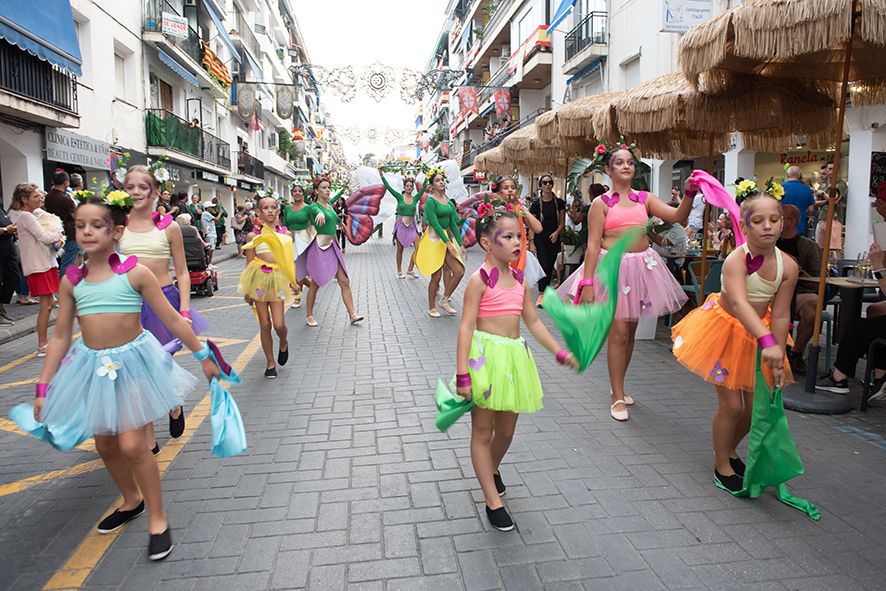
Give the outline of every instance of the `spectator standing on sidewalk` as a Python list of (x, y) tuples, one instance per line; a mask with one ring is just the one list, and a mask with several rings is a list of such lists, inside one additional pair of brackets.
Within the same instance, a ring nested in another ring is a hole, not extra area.
[(58, 265), (59, 276), (63, 275), (69, 265), (76, 262), (81, 251), (75, 239), (74, 216), (76, 205), (73, 199), (66, 191), (69, 187), (70, 179), (68, 173), (62, 170), (57, 170), (54, 174), (52, 180), (52, 187), (45, 197), (45, 203), (41, 207), (48, 212), (57, 216), (62, 220), (65, 237), (64, 250)]
[(4, 209), (0, 206), (0, 325), (10, 325), (14, 322), (5, 309), (6, 304), (11, 302), (12, 296), (19, 284), (20, 278), (20, 260), (17, 247), (14, 240), (18, 228), (12, 222)]
[[(819, 277), (822, 251), (816, 242), (799, 233), (798, 228), (802, 213), (795, 205), (783, 205), (783, 229), (776, 245), (784, 253), (792, 257), (798, 264), (800, 271), (800, 277)], [(796, 373), (805, 373), (806, 365), (803, 352), (812, 335), (816, 315), (817, 297), (817, 283), (798, 281), (794, 291), (792, 317), (797, 323), (797, 334), (789, 359), (792, 370)]]
[(803, 176), (801, 169), (797, 166), (791, 166), (786, 170), (787, 181), (783, 184), (784, 194), (782, 201), (783, 206), (793, 205), (798, 209), (800, 214), (799, 221), (797, 228), (797, 233), (802, 236), (806, 236), (808, 221), (814, 212), (815, 200), (812, 190), (809, 186), (802, 182)]
[[(39, 297), (40, 305), (37, 322), (38, 345), (37, 356), (44, 358), (48, 341), (48, 327), (54, 296), (59, 290), (58, 262), (53, 246), (63, 247), (65, 234), (61, 232), (48, 232), (43, 229), (33, 212), (44, 205), (43, 193), (33, 183), (23, 183), (15, 186), (9, 216), (16, 226), (20, 242), (22, 265), (31, 295)], [(61, 194), (64, 199), (71, 200), (62, 190)], [(67, 183), (67, 173), (63, 183)]]

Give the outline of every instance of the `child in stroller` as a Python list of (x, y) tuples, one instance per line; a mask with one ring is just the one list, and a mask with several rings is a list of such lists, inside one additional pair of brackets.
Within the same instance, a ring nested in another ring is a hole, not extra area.
[(192, 294), (211, 296), (218, 290), (218, 278), (216, 270), (211, 264), (212, 245), (205, 243), (196, 228), (190, 224), (190, 214), (182, 214), (176, 218), (182, 230), (184, 252), (190, 278)]

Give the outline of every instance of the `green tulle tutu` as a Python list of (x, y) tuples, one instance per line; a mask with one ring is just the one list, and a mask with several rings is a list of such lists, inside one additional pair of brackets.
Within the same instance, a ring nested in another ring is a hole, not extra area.
[(527, 343), (522, 337), (514, 339), (475, 330), (473, 334), (469, 357), (469, 371), (472, 382), (472, 398), (477, 407), (498, 411), (508, 411), (518, 413), (531, 413), (541, 409), (543, 393), (534, 359)]

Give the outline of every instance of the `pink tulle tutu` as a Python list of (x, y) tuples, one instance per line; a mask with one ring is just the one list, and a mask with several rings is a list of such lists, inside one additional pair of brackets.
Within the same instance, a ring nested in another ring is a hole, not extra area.
[[(650, 247), (644, 251), (635, 253), (625, 253), (620, 263), (619, 274), (619, 290), (615, 318), (623, 320), (638, 320), (645, 317), (657, 317), (672, 313), (681, 309), (688, 299), (687, 295), (676, 281), (659, 255)], [(577, 284), (583, 278), (584, 263), (556, 290), (561, 297), (569, 296), (570, 302), (574, 295)], [(594, 287), (597, 300), (602, 302), (607, 296), (604, 286), (598, 283)], [(602, 248), (598, 256), (598, 261), (607, 251)]]

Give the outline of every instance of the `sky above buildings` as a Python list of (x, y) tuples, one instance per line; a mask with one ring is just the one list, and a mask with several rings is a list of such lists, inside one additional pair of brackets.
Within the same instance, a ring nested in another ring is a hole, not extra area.
[[(359, 128), (362, 139), (358, 142), (340, 137), (348, 158), (354, 160), (369, 151), (381, 155), (387, 152), (385, 137), (387, 129), (413, 129), (420, 104), (408, 104), (401, 100), (399, 82), (400, 68), (423, 71), (429, 59), (444, 20), (447, 0), (323, 0), (317, 1), (293, 0), (293, 6), (312, 62), (329, 70), (351, 65), (359, 82), (356, 95), (350, 102), (345, 103), (332, 93), (324, 90), (322, 99), (337, 128)], [(365, 92), (361, 77), (364, 67), (376, 62), (393, 68), (390, 93), (378, 103)], [(370, 129), (376, 129), (377, 140), (373, 142), (367, 139)]]

